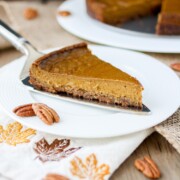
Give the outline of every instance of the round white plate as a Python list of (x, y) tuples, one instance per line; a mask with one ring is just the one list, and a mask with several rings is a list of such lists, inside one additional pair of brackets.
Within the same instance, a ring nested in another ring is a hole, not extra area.
[[(143, 54), (126, 50), (100, 46), (91, 45), (89, 47), (92, 51), (95, 54), (99, 57), (137, 78), (141, 82), (145, 89), (143, 95), (143, 103), (151, 109), (152, 113), (151, 115), (140, 115), (128, 114), (104, 110), (100, 109), (59, 100), (32, 92), (28, 91), (18, 80), (18, 76), (21, 70), (25, 58), (23, 57), (6, 66), (5, 70), (0, 75), (0, 103), (1, 105), (9, 116), (25, 125), (38, 130), (50, 133), (69, 137), (92, 138), (100, 138), (117, 136), (131, 133), (151, 127), (165, 120), (176, 111), (180, 104), (180, 80), (172, 70), (153, 58)], [(12, 109), (17, 106), (27, 103), (33, 102), (35, 101), (45, 103), (57, 111), (61, 118), (60, 123), (48, 126), (41, 122), (37, 117), (21, 118), (12, 113)]]
[(63, 10), (70, 11), (72, 15), (65, 17), (59, 16), (57, 13), (57, 20), (62, 27), (66, 30), (73, 34), (89, 41), (106, 45), (117, 47), (130, 49), (134, 50), (150, 52), (173, 53), (180, 53), (180, 36), (161, 36), (131, 31), (118, 28), (98, 22), (87, 15), (85, 4), (85, 0), (68, 0), (63, 3), (58, 9), (58, 11)]

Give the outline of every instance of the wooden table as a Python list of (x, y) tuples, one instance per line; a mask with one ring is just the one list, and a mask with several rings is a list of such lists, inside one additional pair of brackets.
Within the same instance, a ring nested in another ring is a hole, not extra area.
[[(180, 155), (174, 149), (162, 136), (157, 133), (153, 133), (150, 137), (148, 137), (132, 155), (119, 167), (111, 178), (111, 180), (143, 180), (147, 179), (140, 173), (135, 169), (133, 165), (136, 158), (139, 158), (145, 155), (150, 155), (155, 161), (158, 165), (161, 171), (162, 175), (163, 176), (159, 179), (166, 180), (179, 180), (180, 178)], [(12, 48), (6, 50), (0, 51), (0, 67), (21, 56), (21, 54), (14, 49)]]

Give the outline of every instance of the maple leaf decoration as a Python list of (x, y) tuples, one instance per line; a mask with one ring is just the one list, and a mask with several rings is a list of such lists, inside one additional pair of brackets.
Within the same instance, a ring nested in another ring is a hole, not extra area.
[(3, 126), (0, 125), (0, 143), (4, 142), (10, 145), (16, 146), (17, 144), (26, 143), (30, 142), (29, 138), (28, 140), (27, 138), (32, 135), (36, 134), (36, 131), (34, 130), (29, 128), (23, 131), (22, 130), (23, 126), (21, 124), (17, 122), (12, 122), (14, 123), (8, 124), (6, 129), (3, 129)]
[(67, 150), (63, 150), (66, 148), (70, 145), (70, 140), (68, 139), (62, 139), (60, 140), (56, 139), (50, 144), (47, 142), (45, 138), (44, 138), (39, 141), (35, 143), (34, 151), (38, 154), (37, 158), (43, 162), (50, 161), (58, 161), (62, 159), (67, 157), (75, 152), (81, 148), (82, 147), (75, 148), (71, 148)]
[(108, 175), (110, 173), (109, 170), (109, 166), (105, 164), (98, 166), (98, 162), (95, 154), (91, 154), (86, 158), (85, 165), (79, 157), (75, 157), (71, 162), (71, 172), (73, 175), (78, 177), (82, 179), (97, 180), (104, 180), (104, 176)]

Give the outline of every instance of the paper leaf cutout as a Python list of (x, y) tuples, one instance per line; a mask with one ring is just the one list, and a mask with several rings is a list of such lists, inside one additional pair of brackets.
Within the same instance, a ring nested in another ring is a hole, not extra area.
[(23, 126), (19, 123), (18, 122), (14, 122), (10, 124), (8, 124), (6, 129), (2, 129), (4, 128), (1, 126), (0, 127), (0, 143), (4, 142), (10, 145), (16, 146), (17, 144), (26, 143), (30, 142), (29, 138), (28, 140), (27, 138), (32, 135), (36, 134), (36, 131), (32, 129), (29, 128), (23, 131), (22, 130)]
[(109, 166), (105, 164), (103, 164), (98, 167), (98, 162), (95, 154), (92, 154), (86, 158), (85, 165), (83, 162), (79, 157), (75, 157), (71, 162), (71, 172), (73, 175), (78, 177), (82, 179), (97, 180), (104, 180), (104, 176), (108, 175), (110, 173), (109, 170)]
[(44, 138), (39, 141), (35, 143), (34, 151), (38, 154), (37, 158), (43, 162), (50, 161), (58, 161), (70, 155), (80, 149), (80, 147), (76, 148), (71, 148), (67, 150), (65, 150), (70, 144), (70, 140), (68, 139), (60, 139), (62, 140), (55, 139), (50, 145)]

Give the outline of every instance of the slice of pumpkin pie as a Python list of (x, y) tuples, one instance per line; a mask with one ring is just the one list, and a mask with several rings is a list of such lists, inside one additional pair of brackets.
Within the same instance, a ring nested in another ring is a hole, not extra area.
[(36, 89), (53, 93), (62, 94), (60, 93), (66, 94), (73, 97), (82, 98), (90, 101), (94, 100), (105, 103), (110, 104), (116, 104), (125, 107), (133, 107), (142, 108), (142, 92), (143, 88), (138, 80), (117, 68), (93, 55), (85, 43), (82, 43), (64, 48), (45, 55), (37, 60), (33, 63), (30, 69), (30, 82)]

